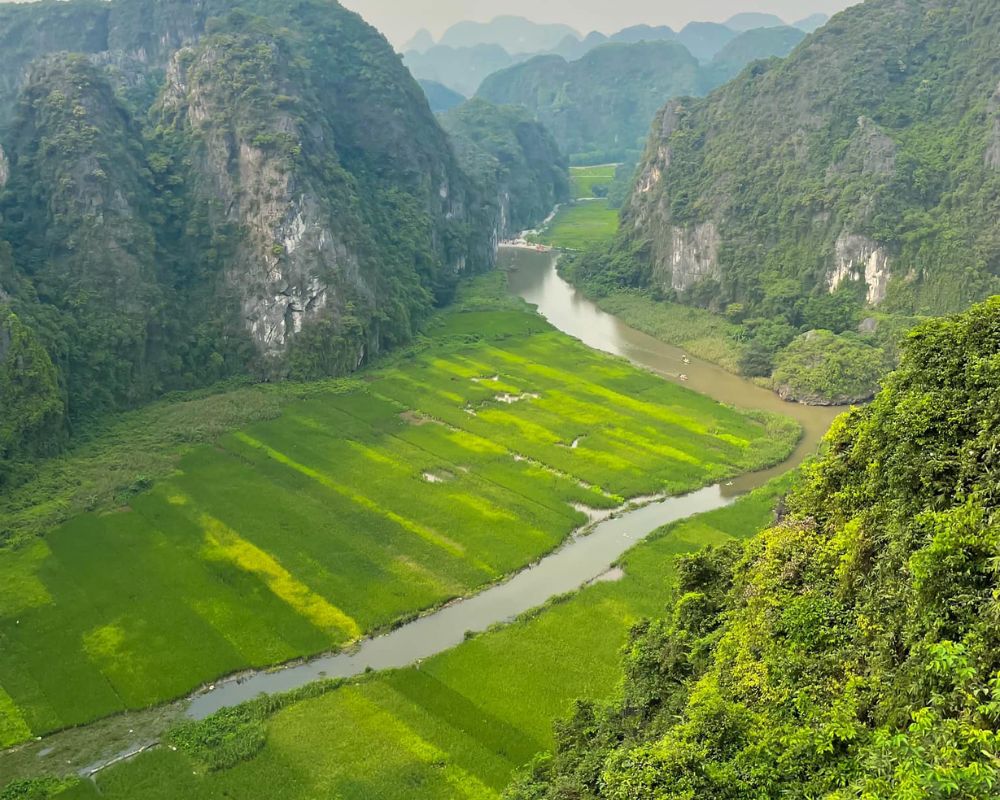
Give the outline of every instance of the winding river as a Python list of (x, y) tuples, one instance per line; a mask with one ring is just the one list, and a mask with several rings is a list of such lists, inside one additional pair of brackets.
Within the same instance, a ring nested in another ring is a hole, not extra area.
[(837, 410), (786, 404), (773, 394), (712, 364), (689, 357), (682, 351), (626, 326), (615, 317), (599, 310), (556, 273), (557, 255), (525, 249), (503, 248), (499, 266), (508, 272), (511, 291), (532, 304), (554, 326), (594, 348), (623, 357), (678, 383), (684, 373), (687, 387), (733, 406), (768, 410), (795, 417), (806, 432), (792, 457), (777, 468), (743, 476), (728, 484), (621, 510), (614, 517), (596, 523), (584, 536), (576, 536), (557, 551), (503, 583), (416, 620), (388, 634), (367, 640), (350, 652), (323, 657), (277, 671), (253, 673), (219, 683), (192, 699), (187, 713), (197, 720), (260, 695), (286, 692), (325, 678), (348, 678), (373, 670), (404, 667), (461, 644), (467, 632), (479, 633), (496, 624), (509, 621), (559, 595), (578, 588), (605, 575), (617, 559), (639, 541), (666, 524), (722, 507), (796, 465), (813, 453), (836, 414)]
[[(623, 357), (670, 380), (680, 381), (683, 373), (690, 389), (737, 407), (772, 411), (796, 418), (806, 433), (790, 459), (773, 469), (743, 476), (724, 486), (712, 486), (687, 495), (626, 507), (611, 517), (596, 521), (586, 534), (573, 537), (557, 551), (507, 581), (420, 618), (382, 636), (366, 640), (352, 651), (323, 657), (277, 670), (252, 672), (220, 681), (176, 707), (176, 714), (198, 719), (264, 694), (283, 693), (322, 679), (355, 677), (369, 670), (405, 667), (461, 644), (468, 632), (482, 632), (496, 624), (508, 621), (554, 597), (596, 581), (621, 577), (611, 566), (629, 549), (663, 525), (729, 505), (740, 496), (801, 463), (811, 454), (839, 411), (786, 404), (770, 392), (629, 327), (582, 296), (556, 273), (556, 254), (517, 249), (501, 250), (500, 266), (508, 272), (511, 291), (535, 306), (554, 326), (594, 348)], [(86, 776), (149, 747), (170, 720), (141, 725), (145, 712), (126, 716), (137, 724), (113, 746), (106, 742), (106, 752), (83, 757), (88, 766), (73, 762), (81, 774)], [(66, 732), (29, 746), (43, 756), (60, 751), (59, 742)]]

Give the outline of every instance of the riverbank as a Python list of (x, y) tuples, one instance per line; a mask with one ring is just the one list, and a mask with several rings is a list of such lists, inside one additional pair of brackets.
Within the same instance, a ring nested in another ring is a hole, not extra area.
[[(735, 422), (738, 419), (733, 413), (719, 407), (711, 399), (698, 396), (679, 388), (671, 389), (657, 378), (637, 372), (624, 364), (599, 357), (593, 362), (600, 370), (600, 384), (594, 384), (601, 399), (601, 410), (582, 416), (585, 406), (579, 405), (583, 397), (580, 393), (585, 388), (586, 364), (596, 357), (583, 347), (554, 332), (534, 315), (520, 311), (498, 316), (496, 311), (484, 312), (481, 308), (497, 309), (498, 301), (490, 289), (481, 298), (466, 298), (465, 311), (449, 318), (434, 334), (446, 337), (449, 343), (446, 356), (444, 351), (417, 352), (418, 362), (423, 358), (433, 358), (437, 368), (459, 355), (460, 360), (468, 359), (473, 353), (463, 355), (462, 347), (469, 347), (466, 337), (497, 337), (491, 346), (504, 348), (506, 365), (462, 364), (460, 372), (469, 379), (466, 388), (478, 394), (505, 392), (508, 397), (518, 398), (539, 395), (539, 398), (526, 400), (524, 403), (501, 403), (485, 411), (472, 404), (459, 404), (455, 414), (445, 411), (438, 400), (421, 413), (411, 410), (424, 405), (411, 406), (410, 423), (400, 425), (398, 408), (392, 418), (395, 420), (392, 427), (395, 437), (392, 444), (393, 457), (398, 460), (400, 456), (400, 437), (407, 439), (418, 436), (425, 448), (430, 441), (427, 437), (436, 427), (428, 424), (412, 425), (412, 420), (430, 421), (447, 417), (448, 425), (454, 427), (483, 427), (492, 415), (501, 414), (505, 419), (511, 414), (527, 423), (534, 419), (534, 424), (546, 420), (546, 424), (560, 427), (553, 444), (539, 450), (537, 443), (525, 438), (522, 432), (515, 447), (510, 439), (514, 452), (521, 455), (510, 460), (506, 471), (529, 471), (534, 477), (531, 489), (527, 483), (518, 487), (518, 492), (537, 494), (539, 503), (562, 503), (551, 485), (558, 475), (542, 468), (539, 464), (551, 469), (551, 464), (575, 464), (571, 471), (578, 473), (577, 481), (587, 479), (589, 484), (606, 486), (609, 490), (617, 490), (620, 494), (648, 494), (648, 489), (643, 488), (644, 483), (651, 488), (658, 485), (679, 493), (689, 480), (688, 487), (712, 482), (713, 470), (719, 470), (720, 466), (712, 467), (708, 472), (697, 471), (700, 477), (691, 471), (696, 453), (699, 462), (717, 445), (709, 445), (701, 437), (690, 441), (690, 450), (684, 442), (692, 435), (692, 430), (675, 426), (682, 419), (676, 416), (679, 410), (688, 405), (694, 414), (692, 420), (701, 419), (694, 427), (707, 430), (710, 426), (720, 433), (725, 429), (726, 419)], [(20, 752), (21, 762), (30, 755), (37, 758), (38, 754), (47, 751), (40, 761), (32, 762), (36, 769), (42, 764), (46, 770), (51, 764), (60, 773), (92, 768), (101, 759), (90, 757), (83, 742), (86, 731), (75, 730), (63, 735), (73, 741), (73, 757), (66, 758), (53, 737)], [(226, 496), (224, 485), (213, 479), (212, 481), (201, 480), (192, 475), (185, 479), (183, 486), (168, 487), (158, 491), (174, 510), (172, 518), (178, 525), (187, 509), (198, 508), (202, 501), (198, 499), (198, 486), (205, 486), (217, 500)], [(751, 454), (750, 460), (740, 461), (742, 466), (730, 466), (714, 473), (715, 480), (723, 474), (730, 474), (781, 458), (790, 446), (790, 439), (782, 444), (785, 433), (780, 434), (778, 427), (746, 451)], [(238, 440), (241, 458), (249, 458), (252, 463), (268, 464), (276, 459), (268, 454), (278, 446), (272, 432), (266, 431), (275, 425), (281, 426), (280, 420), (270, 423), (252, 433), (253, 440), (267, 444), (248, 446), (244, 440)], [(439, 487), (444, 492), (454, 491), (460, 472), (458, 462), (450, 460), (451, 466), (439, 464), (412, 463), (409, 466), (417, 477), (433, 474), (436, 476), (448, 474), (451, 477), (442, 483), (430, 483), (424, 476), (421, 485), (425, 496), (428, 491), (434, 492), (430, 487)], [(102, 747), (107, 757), (126, 751), (129, 747), (146, 744), (147, 729), (139, 724), (141, 715), (130, 715), (122, 719), (137, 722), (128, 729), (136, 731), (136, 742), (114, 740), (114, 746)], [(605, 460), (617, 451), (615, 466), (608, 472), (605, 465), (597, 472), (577, 472), (582, 464), (587, 464), (595, 453), (605, 452)], [(638, 434), (638, 429), (623, 439), (630, 418), (648, 406), (659, 418), (641, 424), (646, 433)], [(500, 541), (509, 546), (514, 534), (522, 538), (527, 531), (511, 530), (510, 525), (498, 529), (490, 547), (494, 549)], [(141, 498), (133, 498), (130, 510), (103, 518), (106, 521), (118, 524), (128, 521), (128, 515), (147, 506)], [(573, 502), (583, 502), (584, 505), (598, 505), (601, 495), (579, 486), (571, 493), (579, 498)], [(520, 328), (516, 320), (531, 320), (522, 332), (526, 346), (531, 352), (520, 353), (510, 349), (522, 346), (511, 338)], [(599, 570), (581, 576), (569, 589), (591, 580), (603, 573), (614, 557), (603, 557)], [(320, 408), (311, 406), (307, 413), (303, 407), (292, 412), (292, 417), (300, 422), (312, 418)], [(308, 467), (310, 473), (303, 470), (294, 471), (308, 478), (313, 471), (322, 476), (331, 468), (327, 459), (322, 466), (318, 464)], [(511, 497), (491, 513), (494, 516), (502, 512), (507, 515), (521, 502)], [(513, 476), (490, 466), (490, 480), (492, 483), (500, 479), (509, 486)], [(656, 470), (649, 471), (668, 451), (675, 455), (668, 458), (669, 467), (657, 477)], [(739, 423), (740, 426), (749, 426), (739, 436), (746, 436), (749, 431), (759, 428), (758, 437), (767, 431), (751, 418)], [(454, 382), (461, 378), (453, 369), (442, 387), (453, 393), (460, 386)], [(559, 353), (545, 351), (547, 341), (565, 341), (568, 349)], [(671, 447), (663, 449), (663, 444), (648, 440), (648, 431), (658, 429)], [(134, 568), (118, 570), (114, 582), (129, 575), (138, 580), (145, 580), (140, 570), (136, 575)], [(467, 628), (464, 624), (450, 627), (448, 636), (457, 636), (460, 642)], [(362, 405), (352, 405), (356, 413), (367, 407), (366, 416), (371, 417), (373, 402), (370, 397)], [(162, 595), (156, 599), (163, 607), (183, 608), (183, 601), (169, 602)], [(296, 463), (302, 463), (307, 440), (301, 439), (295, 454)], [(332, 402), (339, 407), (352, 395), (334, 395), (340, 399), (333, 401), (329, 397), (323, 401), (326, 407)], [(572, 365), (572, 372), (558, 373), (553, 367), (541, 366), (542, 364)], [(663, 411), (656, 411), (650, 403), (663, 392)], [(496, 430), (489, 434), (491, 440), (504, 442), (509, 436)], [(718, 490), (727, 503), (736, 492), (730, 487)], [(555, 376), (563, 390), (543, 387), (543, 381), (551, 381)], [(567, 519), (579, 518), (580, 511), (563, 507)], [(308, 440), (315, 442), (318, 428), (308, 425)], [(635, 451), (635, 456), (622, 460), (621, 456), (638, 446), (643, 452)], [(95, 569), (93, 578), (107, 581), (107, 574)], [(138, 664), (149, 664), (152, 668), (156, 663), (148, 654)], [(458, 529), (485, 530), (482, 524), (458, 527)], [(173, 501), (182, 496), (181, 490), (190, 498), (184, 505)], [(285, 518), (290, 507), (287, 503), (277, 502), (276, 509), (284, 509)], [(413, 657), (396, 663), (407, 663), (422, 656), (419, 652), (408, 654)], [(5, 756), (0, 756), (1, 772), (8, 773)], [(615, 418), (609, 418), (605, 410), (609, 407), (617, 408)], [(273, 472), (277, 465), (269, 465), (273, 480), (282, 474), (280, 470)], [(86, 542), (86, 534), (74, 535), (71, 541)], [(539, 373), (537, 378), (519, 376), (526, 368), (532, 374)], [(106, 564), (114, 560), (108, 551), (101, 552)], [(278, 563), (288, 566), (293, 563), (285, 554)], [(544, 602), (550, 595), (535, 598), (529, 602), (535, 604)], [(645, 532), (657, 526), (663, 521), (654, 519)], [(502, 277), (498, 274), (482, 280), (496, 282)], [(372, 382), (367, 380), (365, 395), (371, 394)], [(399, 379), (404, 375), (394, 368), (390, 373)], [(167, 559), (173, 570), (177, 567), (176, 559)], [(366, 592), (360, 590), (356, 593), (358, 599), (364, 599)], [(349, 612), (352, 610), (343, 602), (337, 604)], [(476, 461), (466, 462), (473, 465), (476, 473), (482, 468), (475, 466)], [(342, 424), (351, 418), (338, 416)], [(371, 451), (372, 445), (366, 444), (365, 453)], [(123, 596), (134, 596), (134, 591), (125, 592)], [(687, 456), (677, 448), (689, 449)], [(60, 641), (74, 638), (70, 635), (60, 638)], [(306, 481), (305, 486), (314, 486), (312, 481)], [(324, 397), (312, 397), (311, 403)], [(328, 500), (324, 506), (329, 516)], [(520, 519), (526, 519), (523, 512), (519, 512)], [(394, 496), (399, 497), (398, 483)], [(226, 473), (232, 481), (231, 469)], [(502, 382), (493, 379), (502, 375)], [(190, 465), (185, 465), (185, 471), (190, 471)], [(253, 506), (259, 514), (259, 504)], [(161, 534), (153, 538), (160, 542)], [(429, 373), (420, 380), (427, 381)], [(358, 386), (346, 387), (356, 391)], [(666, 407), (671, 411), (664, 417)], [(238, 444), (230, 441), (227, 447)], [(107, 589), (117, 595), (113, 587)], [(67, 769), (66, 761), (73, 761)], [(637, 480), (632, 484), (630, 475)], [(471, 407), (475, 414), (467, 413)], [(572, 447), (572, 443), (578, 443), (578, 447)], [(385, 383), (378, 384), (385, 389)], [(366, 487), (369, 493), (373, 487)], [(65, 662), (68, 665), (79, 662)], [(467, 453), (466, 458), (474, 458)]]

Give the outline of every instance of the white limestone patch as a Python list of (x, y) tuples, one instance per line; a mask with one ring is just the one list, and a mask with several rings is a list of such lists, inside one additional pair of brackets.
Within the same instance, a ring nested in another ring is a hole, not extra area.
[(828, 277), (828, 290), (833, 292), (848, 280), (863, 280), (867, 287), (867, 301), (869, 305), (877, 305), (885, 300), (891, 275), (889, 253), (880, 245), (868, 237), (852, 234), (845, 230), (836, 241), (834, 267)]

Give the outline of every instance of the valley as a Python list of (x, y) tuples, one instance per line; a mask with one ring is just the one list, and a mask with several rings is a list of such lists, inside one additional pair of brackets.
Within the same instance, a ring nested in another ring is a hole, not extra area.
[[(424, 26), (401, 51), (363, 16), (333, 0), (82, 0), (0, 3), (0, 800), (781, 800), (989, 800), (1000, 783), (1000, 303), (1000, 98), (994, 47), (1000, 11), (979, 0), (865, 0), (793, 24), (753, 6), (720, 23), (657, 18), (634, 26), (626, 9), (583, 10), (545, 24), (513, 15), (458, 21), (436, 6), (406, 8)], [(357, 0), (404, 39), (381, 0)], [(723, 18), (711, 1), (696, 12)]]

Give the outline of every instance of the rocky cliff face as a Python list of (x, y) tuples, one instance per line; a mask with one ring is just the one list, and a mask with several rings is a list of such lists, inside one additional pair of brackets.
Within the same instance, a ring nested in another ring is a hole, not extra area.
[(460, 162), (467, 173), (474, 178), (481, 201), (480, 212), (496, 243), (514, 233), (535, 227), (544, 220), (554, 206), (569, 199), (568, 166), (551, 134), (525, 111), (514, 107), (500, 107), (476, 98), (441, 116), (441, 122), (450, 135)]
[[(141, 402), (166, 389), (196, 386), (237, 373), (273, 378), (339, 374), (356, 368), (371, 353), (409, 340), (435, 305), (449, 299), (461, 272), (491, 267), (499, 230), (523, 212), (524, 203), (548, 202), (553, 186), (533, 195), (538, 170), (505, 187), (499, 220), (484, 218), (479, 187), (464, 173), (421, 91), (386, 41), (359, 17), (326, 0), (238, 0), (70, 2), (0, 8), (0, 118), (0, 239), (11, 243), (12, 263), (0, 270), (6, 301), (54, 360), (74, 418)], [(560, 158), (543, 148), (530, 159)]]
[(851, 234), (845, 230), (837, 240), (835, 246), (835, 266), (829, 277), (828, 287), (831, 292), (836, 291), (846, 280), (863, 281), (866, 288), (867, 305), (876, 306), (885, 300), (891, 274), (889, 256), (884, 248), (868, 237)]
[[(794, 309), (796, 300), (855, 285), (868, 305), (888, 304), (904, 312), (938, 313), (955, 311), (999, 289), (1000, 240), (994, 235), (1000, 162), (1000, 103), (993, 57), (996, 36), (1000, 35), (1000, 12), (976, 2), (870, 0), (841, 14), (782, 62), (758, 63), (708, 98), (671, 104), (659, 116), (639, 171), (639, 178), (624, 213), (624, 236), (649, 261), (650, 273), (661, 288), (684, 295), (694, 281), (709, 276), (717, 285), (711, 298), (698, 297), (718, 309), (735, 302), (756, 308)], [(712, 246), (698, 232), (714, 231)], [(790, 311), (793, 326), (802, 322)]]

